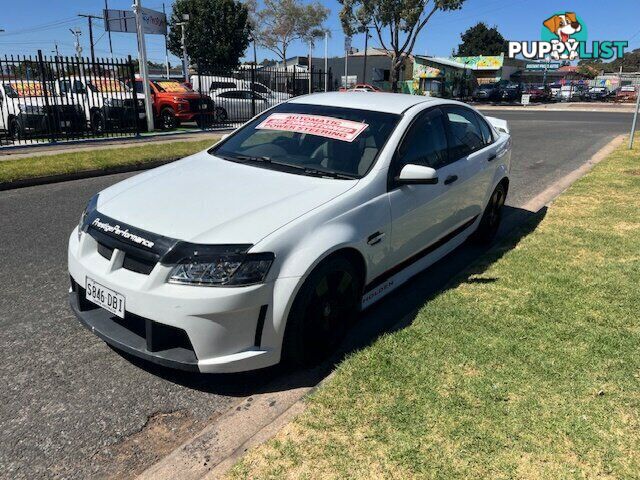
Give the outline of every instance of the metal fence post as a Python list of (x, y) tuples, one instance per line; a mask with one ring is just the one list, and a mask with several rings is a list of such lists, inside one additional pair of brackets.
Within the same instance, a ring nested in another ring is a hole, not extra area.
[(252, 110), (251, 117), (253, 118), (256, 114), (256, 105), (255, 92), (256, 70), (256, 64), (252, 62), (251, 67), (251, 85), (250, 83), (251, 97), (252, 101), (251, 104)]
[(49, 100), (49, 93), (47, 87), (47, 81), (45, 71), (44, 59), (41, 50), (38, 50), (38, 61), (40, 73), (41, 82), (42, 82), (43, 93), (46, 111), (46, 120), (47, 128), (49, 136), (51, 143), (55, 143), (56, 141), (55, 135), (53, 127), (53, 120), (51, 108)]
[(134, 123), (135, 127), (136, 137), (140, 137), (140, 130), (138, 108), (138, 104), (137, 89), (135, 75), (135, 71), (132, 57), (129, 54), (127, 63), (129, 68), (130, 82), (131, 80), (134, 109)]

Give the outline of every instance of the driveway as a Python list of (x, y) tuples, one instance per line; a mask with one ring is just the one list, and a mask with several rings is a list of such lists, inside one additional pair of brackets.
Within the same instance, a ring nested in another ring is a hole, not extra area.
[[(0, 444), (0, 475), (4, 478), (37, 478), (41, 477), (84, 478), (95, 476), (129, 476), (145, 468), (235, 404), (239, 398), (260, 391), (274, 390), (318, 382), (327, 369), (294, 375), (272, 372), (231, 376), (196, 376), (160, 369), (118, 354), (82, 327), (67, 308), (66, 243), (88, 198), (94, 193), (130, 175), (122, 174), (71, 182), (0, 192), (0, 263), (0, 332), (0, 428), (3, 440)], [(579, 112), (524, 112), (492, 110), (487, 114), (509, 120), (514, 140), (513, 168), (509, 199), (511, 224), (520, 221), (517, 208), (561, 177), (578, 167), (615, 136), (629, 130), (631, 114)], [(349, 340), (350, 349), (366, 344), (398, 319), (397, 305), (417, 306), (480, 253), (465, 246), (369, 311)]]

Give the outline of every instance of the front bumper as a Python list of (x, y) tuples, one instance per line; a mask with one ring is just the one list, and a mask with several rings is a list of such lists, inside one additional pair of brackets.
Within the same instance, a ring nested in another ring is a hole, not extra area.
[[(125, 253), (115, 250), (109, 260), (99, 253), (97, 240), (84, 233), (79, 240), (75, 229), (69, 240), (68, 262), (71, 279), (70, 304), (74, 313), (84, 325), (110, 345), (141, 358), (169, 367), (208, 373), (235, 372), (264, 368), (279, 363), (286, 308), (274, 298), (289, 298), (288, 292), (295, 288), (297, 280), (288, 278), (246, 287), (201, 287), (170, 284), (166, 282), (171, 267), (158, 264), (147, 274), (128, 270), (123, 262)], [(125, 318), (121, 319), (84, 299), (84, 288), (87, 276), (125, 296)]]

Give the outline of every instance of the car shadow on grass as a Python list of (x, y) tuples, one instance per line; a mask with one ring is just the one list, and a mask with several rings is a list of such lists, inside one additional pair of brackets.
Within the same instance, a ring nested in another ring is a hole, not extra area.
[(114, 349), (119, 354), (138, 367), (152, 374), (179, 385), (205, 392), (237, 397), (315, 386), (324, 378), (347, 356), (375, 342), (381, 335), (403, 329), (411, 324), (424, 304), (439, 294), (463, 283), (489, 283), (498, 279), (476, 277), (513, 248), (525, 237), (534, 231), (546, 215), (547, 207), (535, 212), (505, 205), (502, 224), (497, 239), (491, 247), (483, 247), (467, 242), (427, 269), (414, 277), (401, 287), (364, 312), (348, 334), (340, 349), (328, 360), (314, 368), (294, 371), (278, 366), (252, 372), (233, 374), (202, 374), (169, 369), (129, 355)]

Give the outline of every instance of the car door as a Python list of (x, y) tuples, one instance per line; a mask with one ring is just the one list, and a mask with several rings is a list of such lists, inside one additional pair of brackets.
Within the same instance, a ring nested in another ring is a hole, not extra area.
[[(392, 263), (396, 265), (431, 247), (456, 228), (456, 214), (459, 208), (460, 198), (463, 194), (457, 179), (461, 174), (462, 165), (458, 162), (451, 162), (449, 158), (448, 139), (445, 115), (440, 108), (431, 108), (418, 116), (406, 133), (391, 164), (389, 174), (389, 190), (388, 194), (392, 217), (392, 237), (391, 241)], [(406, 164), (426, 165), (437, 170), (439, 182), (429, 185), (400, 185), (394, 180)]]
[(486, 199), (494, 177), (497, 162), (496, 147), (492, 131), (483, 118), (471, 109), (463, 106), (444, 106), (443, 110), (446, 118), (450, 160), (459, 167), (456, 170), (457, 182), (463, 193), (458, 199), (458, 210), (455, 215), (455, 224), (462, 224), (471, 220), (482, 213)]

